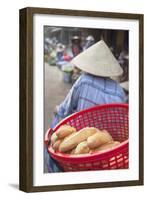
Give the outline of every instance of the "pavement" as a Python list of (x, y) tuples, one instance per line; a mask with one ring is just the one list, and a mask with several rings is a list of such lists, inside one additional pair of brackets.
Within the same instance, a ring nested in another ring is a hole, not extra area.
[(72, 85), (69, 83), (65, 83), (63, 80), (63, 72), (56, 66), (50, 66), (49, 64), (45, 63), (45, 77), (44, 82), (45, 80), (44, 87), (45, 87), (44, 90), (44, 129), (45, 133), (46, 131), (50, 126), (51, 122), (53, 118), (53, 115), (56, 105), (58, 105), (64, 100)]

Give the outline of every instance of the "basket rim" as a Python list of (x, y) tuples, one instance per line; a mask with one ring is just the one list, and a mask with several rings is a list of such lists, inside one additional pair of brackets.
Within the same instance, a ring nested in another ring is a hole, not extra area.
[(86, 112), (89, 112), (94, 110), (107, 108), (114, 107), (119, 107), (128, 109), (128, 104), (126, 103), (111, 103), (109, 104), (103, 104), (90, 107), (80, 111), (74, 113), (66, 117), (59, 122), (53, 129), (54, 132), (62, 125), (68, 122), (69, 120), (70, 119), (79, 115), (79, 114), (81, 115)]

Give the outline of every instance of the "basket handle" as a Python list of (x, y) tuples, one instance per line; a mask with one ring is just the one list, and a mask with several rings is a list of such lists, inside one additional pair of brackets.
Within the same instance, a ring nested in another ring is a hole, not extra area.
[(53, 129), (49, 128), (46, 132), (45, 135), (44, 140), (45, 146), (46, 144), (47, 148), (50, 143), (50, 139), (53, 132)]

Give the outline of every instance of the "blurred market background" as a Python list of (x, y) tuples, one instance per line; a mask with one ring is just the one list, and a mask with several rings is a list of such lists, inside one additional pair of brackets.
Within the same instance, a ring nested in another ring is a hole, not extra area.
[[(44, 26), (44, 72), (45, 76), (44, 83), (45, 88), (44, 95), (45, 95), (44, 102), (45, 103), (44, 108), (44, 129), (45, 131), (49, 128), (54, 115), (55, 107), (61, 103), (64, 99), (70, 89), (82, 72), (80, 71), (74, 66), (70, 63), (71, 59), (95, 43), (102, 39), (104, 40), (111, 50), (116, 58), (119, 62), (124, 72), (121, 77), (112, 77), (121, 83), (128, 81), (128, 65), (129, 61), (128, 44), (128, 31), (120, 30), (89, 29), (85, 28), (56, 27)], [(125, 93), (128, 93), (127, 89)]]

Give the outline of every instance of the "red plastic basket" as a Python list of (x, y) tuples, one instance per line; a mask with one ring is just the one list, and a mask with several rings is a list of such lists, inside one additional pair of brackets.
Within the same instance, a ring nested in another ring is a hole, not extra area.
[[(82, 171), (93, 170), (124, 169), (128, 168), (128, 143), (129, 145), (128, 136), (128, 104), (106, 104), (104, 105), (100, 105), (89, 108), (73, 114), (68, 117), (64, 119), (53, 129), (48, 130), (45, 136), (45, 142), (48, 148), (48, 152), (52, 158), (54, 158), (63, 170), (64, 171)], [(74, 127), (79, 130), (85, 127), (95, 127), (101, 129), (106, 129), (112, 136), (114, 140), (122, 142), (121, 144), (109, 150), (106, 150), (102, 152), (90, 154), (75, 155), (71, 155), (63, 153), (55, 152), (49, 144), (48, 146), (48, 142), (52, 133), (58, 130), (59, 127), (64, 124), (68, 124)]]

